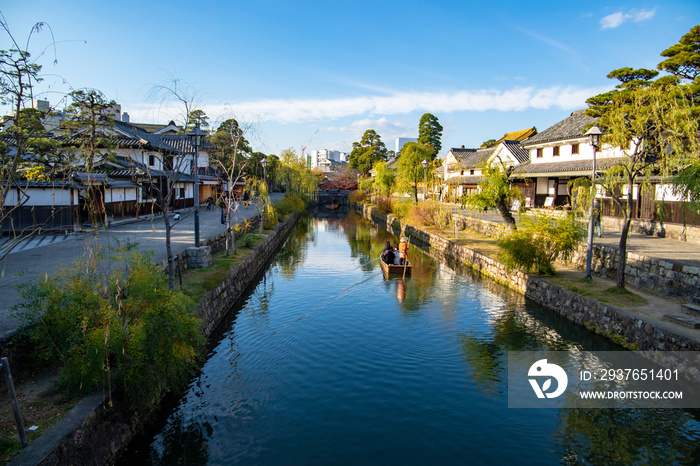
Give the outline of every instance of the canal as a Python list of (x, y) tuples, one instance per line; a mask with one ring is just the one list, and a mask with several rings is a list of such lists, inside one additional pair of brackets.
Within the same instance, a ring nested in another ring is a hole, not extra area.
[(525, 300), (522, 296), (412, 249), (409, 254), (414, 266), (411, 278), (384, 279), (377, 258), (390, 235), (351, 215), (342, 218), (304, 218), (274, 262), (222, 325), (205, 364), (177, 403), (148, 434), (133, 444), (123, 464), (147, 461), (153, 464), (520, 464), (694, 464), (700, 461), (698, 412), (668, 409), (509, 409), (507, 403), (507, 351), (536, 350), (578, 351), (583, 350), (617, 351), (622, 348)]

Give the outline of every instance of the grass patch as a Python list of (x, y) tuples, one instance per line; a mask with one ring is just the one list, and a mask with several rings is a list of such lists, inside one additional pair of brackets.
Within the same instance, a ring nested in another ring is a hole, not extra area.
[(464, 230), (459, 230), (456, 239), (454, 233), (454, 227), (442, 229), (426, 228), (427, 230), (451, 240), (457, 244), (467, 247), (481, 253), (495, 258), (499, 251), (498, 243), (496, 239), (468, 229)]
[(551, 276), (548, 280), (563, 287), (568, 290), (604, 303), (618, 307), (632, 310), (636, 307), (648, 304), (648, 301), (643, 297), (624, 289), (620, 289), (615, 286), (608, 286), (607, 284), (584, 278), (573, 279), (559, 276)]
[(263, 240), (266, 236), (250, 233), (237, 240), (236, 247), (236, 252), (231, 256), (225, 256), (225, 249), (220, 250), (212, 254), (212, 266), (210, 267), (195, 269), (190, 269), (183, 271), (182, 278), (183, 284), (182, 288), (184, 292), (198, 302), (205, 294), (219, 286), (226, 278), (229, 274), (231, 269), (239, 264), (243, 258), (250, 254), (255, 246)]

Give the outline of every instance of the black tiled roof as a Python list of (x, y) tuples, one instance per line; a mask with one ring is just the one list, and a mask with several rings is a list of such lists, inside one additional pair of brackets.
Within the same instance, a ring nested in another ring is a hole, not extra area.
[[(191, 143), (190, 137), (185, 134), (164, 134), (160, 135), (152, 135), (161, 138), (164, 142), (173, 147), (181, 153), (190, 154), (194, 154), (194, 147)], [(215, 146), (203, 139), (200, 148), (201, 150), (210, 150)]]
[[(23, 188), (34, 188), (57, 189), (63, 189), (67, 188), (80, 189), (84, 187), (69, 180), (63, 181), (59, 180), (49, 181), (35, 181), (19, 180), (12, 182), (12, 186), (17, 186)], [(7, 181), (0, 181), (0, 185), (4, 185)]]
[(103, 173), (98, 173), (90, 172), (92, 173), (80, 172), (76, 172), (72, 174), (72, 178), (81, 183), (90, 182), (105, 183), (107, 180), (107, 175)]
[(147, 145), (150, 149), (174, 152), (178, 149), (168, 141), (164, 139), (161, 135), (152, 134), (137, 126), (132, 124), (120, 121), (115, 121), (115, 127), (121, 131), (129, 135), (140, 143), (140, 145)]
[[(518, 177), (523, 177), (532, 176), (536, 174), (567, 173), (576, 174), (580, 171), (580, 175), (587, 176), (591, 174), (593, 167), (593, 159), (587, 159), (585, 160), (579, 160), (562, 162), (540, 163), (527, 163), (516, 166), (511, 176)], [(623, 158), (615, 157), (617, 158), (603, 158), (597, 159), (596, 166), (596, 171), (600, 171), (605, 170), (621, 162)]]
[(495, 148), (474, 149), (456, 148), (451, 148), (450, 150), (456, 158), (461, 169), (471, 169), (478, 166), (494, 152)]
[(585, 109), (581, 109), (573, 112), (570, 116), (563, 120), (548, 128), (524, 142), (523, 146), (529, 146), (557, 140), (563, 140), (581, 137), (585, 132), (586, 127), (594, 124), (598, 119), (585, 115)]
[(502, 142), (510, 153), (515, 157), (518, 162), (522, 163), (526, 163), (529, 159), (529, 151), (523, 148), (520, 141), (507, 140)]

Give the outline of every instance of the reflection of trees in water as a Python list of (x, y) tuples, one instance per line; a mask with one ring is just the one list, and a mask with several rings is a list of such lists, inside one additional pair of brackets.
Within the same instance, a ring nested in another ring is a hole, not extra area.
[(552, 440), (560, 445), (563, 464), (698, 464), (700, 453), (697, 443), (700, 438), (700, 425), (689, 412), (676, 409), (564, 409), (560, 410), (558, 427)]
[(282, 274), (288, 276), (293, 276), (296, 270), (306, 259), (308, 248), (308, 244), (315, 241), (315, 231), (312, 227), (312, 222), (308, 215), (303, 215), (296, 226), (292, 231), (285, 244), (276, 256), (276, 264), (279, 268)]
[(562, 338), (556, 331), (524, 312), (516, 310), (504, 310), (501, 314), (495, 317), (491, 322), (492, 329), (490, 341), (486, 339), (486, 335), (469, 332), (462, 333), (459, 338), (464, 358), (467, 362), (467, 367), (476, 384), (487, 393), (496, 393), (502, 390), (502, 385), (506, 382), (508, 365), (507, 356), (507, 351), (538, 351), (542, 350), (559, 351), (565, 351), (571, 349), (573, 345)]
[(370, 260), (377, 258), (383, 249), (383, 244), (380, 248), (379, 238), (377, 235), (377, 230), (367, 220), (353, 221), (348, 220), (349, 224), (344, 230), (350, 249), (351, 257), (359, 259), (363, 271), (370, 271), (376, 266)]
[[(666, 464), (682, 463), (695, 464), (700, 457), (700, 447), (694, 447), (700, 437), (700, 424), (688, 411), (665, 409), (562, 409), (559, 413), (558, 428), (552, 441), (555, 448), (560, 450), (563, 464), (631, 464), (635, 463)], [(597, 350), (611, 350), (616, 348), (612, 343), (597, 341), (599, 336), (586, 337), (589, 332), (573, 326), (558, 316), (545, 315), (546, 311), (538, 311), (543, 315), (537, 315), (522, 309), (506, 310), (492, 321), (491, 337), (487, 340), (485, 335), (468, 332), (462, 333), (459, 338), (466, 365), (476, 385), (486, 393), (495, 394), (503, 391), (507, 380), (507, 351), (570, 351), (582, 347), (581, 340), (587, 341), (585, 347), (592, 347)]]
[(270, 307), (269, 309), (270, 297), (274, 294), (275, 286), (275, 282), (271, 278), (272, 274), (272, 270), (268, 270), (264, 275), (261, 282), (255, 288), (251, 296), (247, 299), (243, 310), (251, 320), (254, 326), (262, 326), (269, 324), (269, 317)]
[(209, 455), (209, 449), (207, 439), (211, 437), (213, 430), (208, 422), (196, 419), (185, 421), (183, 414), (179, 412), (177, 416), (171, 418), (161, 434), (162, 443), (154, 446), (151, 452), (151, 463), (167, 465), (204, 465), (208, 463)]

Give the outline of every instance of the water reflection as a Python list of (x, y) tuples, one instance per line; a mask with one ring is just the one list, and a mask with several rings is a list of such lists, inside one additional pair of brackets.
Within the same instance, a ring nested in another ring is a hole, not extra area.
[(162, 427), (145, 438), (153, 464), (191, 463), (316, 464), (340, 463), (507, 464), (572, 464), (689, 463), (698, 458), (699, 424), (693, 412), (678, 410), (520, 410), (507, 408), (507, 351), (543, 351), (620, 350), (614, 344), (547, 311), (492, 282), (412, 248), (412, 277), (385, 279), (376, 260), (390, 235), (362, 220), (346, 218), (304, 219), (266, 274), (232, 314), (203, 369)]

